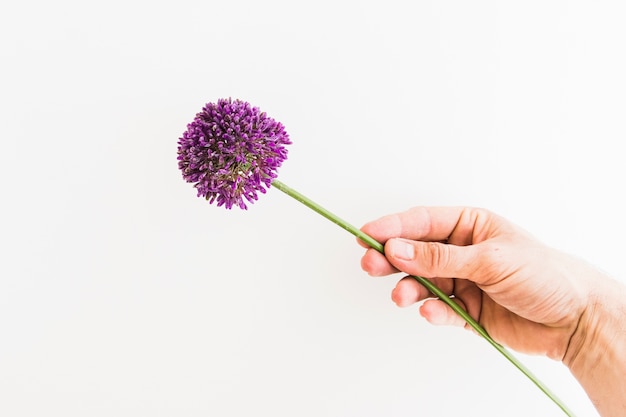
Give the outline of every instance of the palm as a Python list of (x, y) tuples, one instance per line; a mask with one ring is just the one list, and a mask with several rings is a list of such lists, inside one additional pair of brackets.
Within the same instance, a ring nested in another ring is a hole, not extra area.
[[(553, 277), (561, 271), (547, 271), (551, 266), (545, 263), (541, 271), (534, 270), (531, 262), (515, 269), (515, 273), (510, 275), (508, 270), (495, 273), (485, 284), (479, 285), (465, 279), (454, 279), (454, 295), (493, 338), (500, 343), (522, 353), (546, 355), (555, 359), (561, 360), (570, 336), (576, 327), (576, 318), (579, 314), (573, 291), (554, 284), (555, 280), (538, 280), (547, 273)], [(541, 249), (545, 251), (551, 251), (546, 248)]]

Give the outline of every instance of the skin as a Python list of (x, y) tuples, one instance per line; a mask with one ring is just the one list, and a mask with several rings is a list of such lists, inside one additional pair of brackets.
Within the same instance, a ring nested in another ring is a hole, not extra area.
[[(416, 207), (405, 212), (386, 216), (365, 225), (361, 229), (385, 245), (385, 255), (368, 248), (361, 261), (362, 268), (372, 276), (383, 276), (399, 272), (428, 278), (446, 293), (450, 295), (500, 343), (522, 353), (543, 355), (564, 363), (579, 381), (602, 416), (626, 416), (626, 292), (626, 288), (582, 260), (548, 247), (520, 228), (494, 213), (482, 209), (458, 207)], [(408, 275), (398, 282), (392, 293), (392, 299), (398, 306), (405, 307), (421, 302), (419, 309), (421, 315), (432, 324), (470, 327), (443, 302), (437, 299)]]

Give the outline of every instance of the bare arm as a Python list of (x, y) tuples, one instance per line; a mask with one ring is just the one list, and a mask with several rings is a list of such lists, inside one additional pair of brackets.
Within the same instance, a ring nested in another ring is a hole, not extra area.
[(581, 319), (580, 325), (572, 338), (563, 362), (577, 379), (585, 390), (594, 405), (601, 415), (609, 417), (618, 416), (626, 416), (626, 288), (621, 284), (607, 280), (596, 283), (598, 288), (590, 296), (589, 307)]

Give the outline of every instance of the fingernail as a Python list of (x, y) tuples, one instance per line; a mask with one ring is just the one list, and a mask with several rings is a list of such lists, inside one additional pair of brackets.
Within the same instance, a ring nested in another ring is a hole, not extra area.
[(391, 256), (401, 260), (413, 260), (415, 257), (415, 251), (413, 245), (403, 240), (399, 239), (394, 239), (389, 242), (387, 251), (388, 250)]

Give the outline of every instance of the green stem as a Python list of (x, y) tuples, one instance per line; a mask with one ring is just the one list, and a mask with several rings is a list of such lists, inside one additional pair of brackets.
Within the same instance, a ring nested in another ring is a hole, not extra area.
[[(564, 412), (567, 416), (574, 417), (574, 413), (553, 393), (527, 368), (511, 353), (504, 347), (491, 338), (485, 329), (475, 320), (457, 303), (440, 289), (427, 279), (419, 276), (412, 277), (450, 307), (461, 317), (480, 335), (527, 377)], [(384, 254), (384, 246), (373, 238), (347, 222), (335, 215), (300, 193), (277, 180), (273, 180), (271, 185), (283, 192), (349, 232), (379, 252)]]

